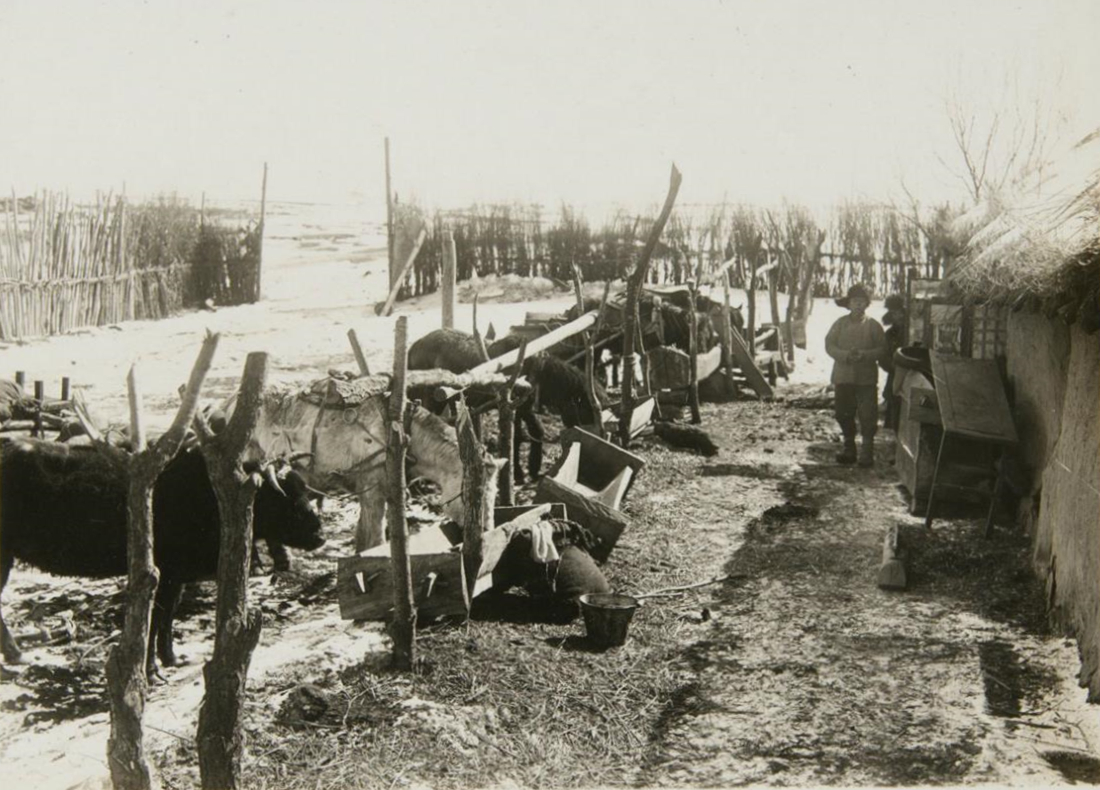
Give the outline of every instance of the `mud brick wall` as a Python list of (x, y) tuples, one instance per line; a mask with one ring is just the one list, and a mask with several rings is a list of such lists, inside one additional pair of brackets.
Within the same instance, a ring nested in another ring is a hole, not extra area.
[(1019, 460), (1031, 480), (1020, 510), (1034, 537), (1033, 565), (1047, 584), (1048, 602), (1054, 620), (1077, 638), (1082, 663), (1080, 682), (1089, 689), (1089, 701), (1100, 701), (1100, 402), (1100, 343), (1095, 335), (1036, 315), (1015, 315), (1009, 320), (1008, 367), (1021, 442)]
[(1016, 459), (1019, 482), (1023, 484), (1025, 496), (1033, 495), (1042, 486), (1042, 476), (1060, 433), (1070, 353), (1069, 327), (1060, 321), (1051, 321), (1039, 314), (1013, 313), (1009, 318), (1007, 330), (1007, 366), (1015, 422), (1020, 438), (1020, 445)]

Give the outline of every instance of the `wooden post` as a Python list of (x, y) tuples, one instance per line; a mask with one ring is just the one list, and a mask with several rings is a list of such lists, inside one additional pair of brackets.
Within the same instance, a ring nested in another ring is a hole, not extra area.
[(60, 399), (63, 401), (69, 401), (71, 392), (70, 377), (62, 377)]
[(120, 199), (119, 264), (120, 270), (128, 275), (127, 284), (127, 307), (126, 320), (135, 320), (135, 308), (136, 272), (127, 267), (126, 257), (127, 251), (127, 217), (125, 193), (125, 184)]
[(671, 172), (669, 188), (663, 208), (653, 226), (633, 271), (627, 281), (627, 296), (623, 319), (624, 333), (622, 399), (620, 419), (620, 442), (624, 449), (629, 448), (631, 438), (630, 431), (631, 416), (634, 408), (634, 388), (635, 342), (638, 323), (638, 303), (652, 254), (671, 212), (682, 181), (682, 176), (673, 164)]
[(463, 541), (462, 550), (468, 588), (471, 592), (481, 563), (483, 533), (493, 527), (493, 504), (485, 495), (492, 474), (498, 471), (492, 459), (488, 457), (475, 433), (472, 417), (464, 402), (459, 402), (457, 409), (457, 429), (460, 453), (463, 466), (462, 498), (464, 507), (463, 514)]
[(132, 368), (129, 379), (130, 413), (139, 417), (131, 423), (135, 451), (130, 461), (130, 478), (127, 495), (128, 590), (124, 626), (118, 643), (110, 652), (106, 668), (108, 692), (111, 708), (111, 727), (107, 748), (108, 764), (114, 789), (145, 790), (151, 787), (151, 775), (144, 755), (142, 722), (147, 688), (146, 666), (153, 598), (160, 577), (153, 560), (152, 505), (153, 486), (160, 472), (178, 451), (197, 410), (199, 394), (216, 349), (219, 336), (208, 334), (194, 366), (178, 412), (168, 431), (148, 450), (143, 447), (140, 394), (136, 373)]
[(415, 664), (416, 611), (414, 607), (411, 566), (408, 548), (408, 531), (406, 517), (406, 493), (405, 464), (407, 440), (404, 424), (406, 407), (407, 333), (407, 316), (400, 316), (396, 322), (393, 376), (388, 410), (389, 430), (386, 463), (388, 492), (387, 497), (387, 516), (394, 583), (394, 616), (391, 627), (394, 668), (401, 670), (411, 670)]
[(442, 327), (449, 330), (454, 328), (456, 301), (456, 248), (452, 231), (446, 229), (443, 234), (442, 277), (441, 289), (442, 293)]
[(697, 286), (695, 280), (690, 280), (688, 284), (690, 301), (688, 317), (689, 335), (689, 380), (688, 393), (692, 424), (701, 424), (701, 419), (698, 385), (698, 353), (697, 326), (698, 320), (696, 312), (697, 298)]
[(746, 294), (748, 305), (748, 323), (746, 329), (746, 340), (750, 355), (755, 358), (756, 312), (756, 291), (758, 283), (757, 266), (758, 261), (750, 261), (750, 274), (748, 287)]
[(369, 365), (357, 337), (356, 330), (353, 328), (348, 330), (347, 335), (350, 343), (360, 372), (360, 376), (365, 377), (371, 375)]
[(41, 380), (35, 380), (34, 385), (35, 413), (34, 427), (32, 435), (40, 438), (43, 434), (43, 419), (44, 401), (45, 397), (44, 392), (44, 382)]
[(515, 411), (510, 388), (506, 388), (500, 395), (498, 409), (498, 425), (500, 440), (500, 453), (506, 462), (502, 470), (499, 489), (501, 505), (506, 506), (515, 506), (515, 469), (516, 465), (515, 452)]
[(390, 148), (389, 139), (387, 136), (384, 140), (385, 160), (385, 177), (387, 221), (388, 261), (389, 287), (392, 288), (396, 280), (394, 253), (395, 240), (394, 235), (394, 209), (392, 197), (390, 158)]
[[(594, 421), (593, 426), (598, 436), (603, 437), (602, 412), (595, 388), (595, 356), (593, 344), (597, 331), (590, 332), (586, 331), (580, 334), (584, 345), (585, 369), (585, 393)], [(574, 264), (573, 269), (574, 292), (577, 303), (577, 316), (583, 315), (585, 311), (582, 292), (581, 275), (579, 267)], [(597, 325), (601, 322), (603, 306), (602, 304), (597, 319)], [(607, 292), (605, 288), (605, 298)]]
[(206, 427), (198, 431), (207, 471), (217, 499), (221, 525), (218, 561), (215, 641), (211, 658), (203, 667), (205, 691), (198, 718), (197, 739), (201, 785), (204, 790), (235, 790), (239, 785), (244, 747), (242, 721), (248, 671), (252, 654), (259, 640), (262, 624), (260, 612), (248, 606), (248, 582), (253, 533), (254, 500), (262, 478), (259, 473), (248, 474), (243, 469), (244, 454), (251, 441), (260, 417), (268, 366), (268, 355), (264, 352), (252, 352), (247, 356), (234, 412), (225, 429), (215, 437)]
[(730, 293), (728, 277), (723, 275), (722, 281), (723, 287), (723, 308), (721, 326), (723, 340), (722, 359), (722, 364), (725, 370), (731, 395), (737, 392), (737, 385), (735, 380), (732, 348), (733, 338), (733, 328), (730, 313)]
[[(502, 505), (509, 506), (514, 505), (514, 479), (516, 468), (515, 449), (515, 410), (513, 393), (516, 381), (521, 374), (526, 354), (527, 340), (521, 342), (519, 359), (511, 377), (499, 395), (498, 424), (500, 439), (500, 451), (505, 463), (501, 473), (500, 490)], [(476, 422), (475, 430), (479, 429)]]
[(268, 165), (265, 161), (263, 168), (263, 174), (261, 192), (261, 204), (260, 219), (258, 231), (258, 248), (257, 252), (258, 256), (255, 278), (255, 290), (254, 299), (257, 303), (261, 298), (262, 267), (263, 247), (263, 241), (265, 230), (266, 208), (266, 191), (268, 172)]
[(783, 367), (784, 377), (786, 377), (786, 356), (784, 348), (784, 332), (779, 310), (777, 285), (778, 275), (778, 267), (774, 266), (767, 273), (770, 311), (773, 325), (775, 329), (777, 348), (777, 356)]
[(16, 371), (15, 376), (15, 381), (21, 391), (23, 390), (25, 386), (26, 376), (25, 371)]

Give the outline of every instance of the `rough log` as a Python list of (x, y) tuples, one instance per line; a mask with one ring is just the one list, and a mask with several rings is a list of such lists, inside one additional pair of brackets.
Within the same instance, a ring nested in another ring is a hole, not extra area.
[(486, 453), (475, 432), (474, 421), (464, 403), (459, 403), (457, 411), (457, 427), (460, 455), (463, 466), (462, 498), (463, 502), (463, 558), (467, 584), (472, 587), (481, 563), (482, 534), (493, 527), (493, 504), (485, 494), (494, 474), (498, 471), (493, 459)]
[(635, 404), (634, 400), (634, 370), (636, 350), (636, 330), (638, 323), (638, 302), (652, 255), (670, 215), (683, 178), (674, 164), (671, 171), (669, 189), (661, 212), (654, 224), (627, 284), (627, 296), (623, 322), (624, 332), (622, 395), (620, 423), (620, 444), (628, 449), (632, 437), (630, 423)]
[(396, 669), (408, 671), (414, 667), (416, 659), (415, 641), (417, 613), (414, 605), (412, 583), (412, 572), (408, 546), (408, 532), (406, 516), (406, 490), (405, 467), (407, 437), (405, 432), (407, 347), (407, 317), (401, 316), (396, 323), (393, 377), (389, 401), (389, 433), (386, 457), (386, 471), (388, 480), (387, 511), (392, 567), (394, 616), (391, 627), (393, 643), (393, 662)]
[(215, 436), (202, 429), (199, 434), (200, 444), (217, 500), (222, 525), (218, 560), (215, 641), (211, 658), (203, 667), (205, 692), (199, 713), (197, 735), (201, 784), (204, 790), (226, 790), (241, 787), (241, 765), (244, 748), (242, 721), (251, 656), (260, 638), (262, 619), (259, 611), (249, 608), (247, 587), (252, 546), (254, 498), (259, 486), (259, 474), (247, 474), (243, 468), (244, 455), (258, 423), (267, 376), (268, 356), (262, 352), (252, 352), (246, 359), (236, 407), (225, 429)]
[(208, 333), (193, 368), (182, 402), (171, 427), (150, 449), (137, 442), (141, 437), (141, 402), (136, 371), (131, 369), (129, 380), (130, 414), (139, 416), (133, 421), (134, 453), (130, 462), (130, 481), (128, 491), (128, 596), (122, 636), (110, 653), (106, 668), (108, 694), (111, 707), (111, 725), (107, 748), (108, 764), (114, 788), (125, 790), (145, 790), (151, 786), (151, 774), (144, 754), (142, 721), (147, 690), (146, 668), (153, 597), (160, 577), (153, 560), (152, 495), (155, 480), (183, 443), (186, 427), (194, 418), (202, 385), (217, 347), (219, 336)]

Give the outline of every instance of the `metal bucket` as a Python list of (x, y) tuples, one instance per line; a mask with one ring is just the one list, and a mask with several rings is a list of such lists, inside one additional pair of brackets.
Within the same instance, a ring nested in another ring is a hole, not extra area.
[(579, 598), (588, 637), (595, 644), (607, 647), (623, 645), (626, 639), (629, 625), (635, 610), (639, 607), (639, 600), (628, 595), (609, 593), (587, 593)]

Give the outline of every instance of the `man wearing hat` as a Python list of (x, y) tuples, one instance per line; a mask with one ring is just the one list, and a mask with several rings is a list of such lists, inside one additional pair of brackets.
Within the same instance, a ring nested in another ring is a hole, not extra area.
[[(831, 379), (835, 389), (835, 417), (842, 430), (844, 446), (835, 459), (841, 464), (852, 464), (858, 460), (859, 466), (870, 467), (874, 464), (873, 443), (878, 421), (877, 398), (878, 363), (886, 353), (886, 338), (882, 325), (865, 314), (871, 300), (871, 292), (863, 284), (855, 284), (849, 288), (846, 296), (835, 301), (840, 306), (849, 309), (849, 314), (838, 319), (829, 330), (825, 343), (826, 351), (834, 361)], [(862, 441), (862, 446), (857, 457), (856, 436), (857, 419)]]

